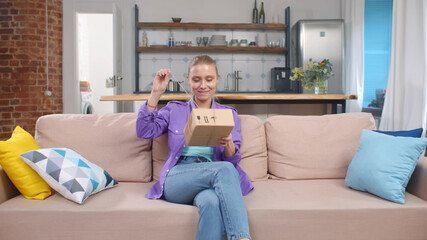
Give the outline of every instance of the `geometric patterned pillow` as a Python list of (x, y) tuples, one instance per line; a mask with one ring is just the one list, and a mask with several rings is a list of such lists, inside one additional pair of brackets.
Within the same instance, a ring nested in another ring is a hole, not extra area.
[(64, 197), (77, 203), (82, 204), (89, 196), (105, 189), (113, 187), (118, 184), (104, 169), (89, 161), (73, 150), (66, 148), (45, 148), (27, 152), (20, 155), (23, 160), (32, 168), (54, 189)]

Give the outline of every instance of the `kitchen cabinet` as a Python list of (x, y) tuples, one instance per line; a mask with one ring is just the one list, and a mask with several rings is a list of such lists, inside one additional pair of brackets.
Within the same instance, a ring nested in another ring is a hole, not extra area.
[[(140, 77), (139, 55), (146, 53), (168, 53), (172, 54), (179, 53), (194, 53), (192, 52), (209, 53), (254, 54), (278, 54), (286, 57), (285, 67), (289, 67), (290, 61), (289, 51), (290, 33), (289, 25), (290, 19), (290, 10), (288, 6), (285, 11), (285, 24), (263, 24), (241, 23), (194, 23), (150, 22), (139, 22), (138, 18), (139, 14), (138, 8), (135, 4), (135, 93), (147, 93), (140, 90)], [(285, 47), (262, 47), (254, 46), (242, 47), (220, 46), (177, 46), (171, 47), (163, 45), (157, 45), (146, 47), (139, 46), (139, 32), (145, 29), (151, 29), (184, 31), (188, 29), (210, 29), (214, 31), (220, 29), (228, 31), (238, 30), (243, 31), (260, 31), (264, 32), (269, 31), (283, 31), (285, 35)]]

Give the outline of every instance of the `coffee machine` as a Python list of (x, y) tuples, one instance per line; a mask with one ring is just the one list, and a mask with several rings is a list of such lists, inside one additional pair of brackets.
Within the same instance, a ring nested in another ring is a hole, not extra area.
[(300, 93), (300, 85), (299, 81), (292, 81), (289, 79), (290, 75), (290, 68), (288, 67), (275, 67), (271, 69), (271, 90), (275, 92), (282, 93)]

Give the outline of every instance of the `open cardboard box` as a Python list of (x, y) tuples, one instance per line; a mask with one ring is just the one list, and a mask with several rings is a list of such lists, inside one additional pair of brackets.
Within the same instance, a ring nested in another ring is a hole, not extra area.
[(234, 127), (234, 121), (233, 114), (231, 109), (202, 109), (196, 108), (192, 110), (192, 111), (185, 127), (184, 132), (185, 137), (187, 146), (219, 146), (218, 142), (221, 137), (225, 137), (229, 135)]

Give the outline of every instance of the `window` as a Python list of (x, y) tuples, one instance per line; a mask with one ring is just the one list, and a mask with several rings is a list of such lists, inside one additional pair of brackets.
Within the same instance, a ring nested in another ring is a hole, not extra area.
[(388, 77), (391, 51), (392, 16), (393, 0), (365, 0), (364, 38), (364, 90), (363, 107), (376, 107), (383, 108), (384, 92), (386, 89)]

